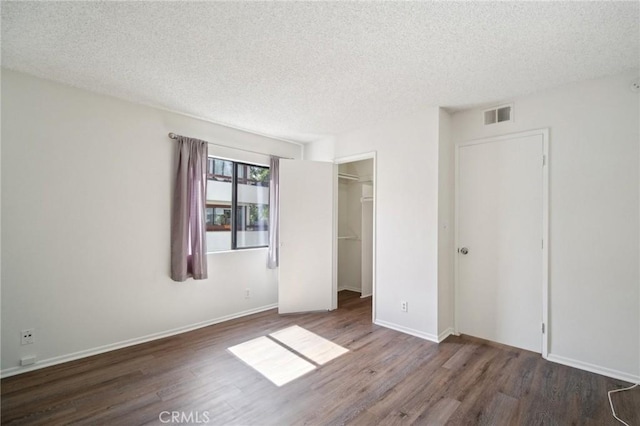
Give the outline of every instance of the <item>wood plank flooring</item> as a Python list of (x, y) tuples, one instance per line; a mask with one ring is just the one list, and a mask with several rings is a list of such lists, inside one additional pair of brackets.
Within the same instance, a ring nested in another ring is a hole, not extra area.
[[(537, 354), (468, 337), (450, 337), (440, 345), (371, 324), (370, 299), (360, 299), (356, 293), (340, 292), (338, 310), (332, 312), (279, 316), (274, 310), (242, 318), (172, 337), (4, 379), (1, 383), (1, 424), (103, 424), (116, 425), (167, 424), (172, 412), (183, 413), (182, 424), (248, 425), (377, 425), (414, 424), (431, 425), (617, 425), (610, 412), (606, 390), (625, 387), (627, 383), (545, 361)], [(346, 348), (350, 351), (285, 386), (277, 387), (232, 355), (226, 348), (297, 324)], [(631, 425), (640, 425), (640, 389), (613, 395), (617, 412)]]

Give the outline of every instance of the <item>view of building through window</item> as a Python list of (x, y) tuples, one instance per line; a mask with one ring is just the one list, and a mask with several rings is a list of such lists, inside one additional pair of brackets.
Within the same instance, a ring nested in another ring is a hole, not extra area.
[(255, 247), (268, 246), (269, 208), (269, 168), (225, 160), (209, 156), (207, 168), (206, 224), (207, 228), (207, 251), (210, 252)]

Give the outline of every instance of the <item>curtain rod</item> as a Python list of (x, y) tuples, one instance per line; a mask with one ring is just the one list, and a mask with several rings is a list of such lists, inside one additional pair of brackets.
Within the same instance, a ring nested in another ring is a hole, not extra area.
[[(256, 151), (239, 148), (227, 145), (216, 143), (205, 141), (203, 142), (205, 142), (212, 145), (223, 147), (250, 153), (268, 156), (271, 156), (271, 154), (264, 154), (266, 153)], [(171, 139), (177, 139), (180, 135), (171, 132), (167, 135)], [(276, 157), (284, 159), (294, 159), (290, 157), (285, 157), (277, 156), (273, 156)]]

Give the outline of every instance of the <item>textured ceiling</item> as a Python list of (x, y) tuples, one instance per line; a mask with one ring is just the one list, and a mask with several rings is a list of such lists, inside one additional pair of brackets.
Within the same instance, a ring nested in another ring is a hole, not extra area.
[(639, 2), (476, 2), (258, 2), (2, 2), (2, 66), (86, 89), (205, 118), (212, 121), (276, 137), (305, 142), (360, 127), (383, 118), (431, 105), (457, 109), (504, 100), (512, 97), (572, 82), (621, 72), (639, 67), (640, 13)]

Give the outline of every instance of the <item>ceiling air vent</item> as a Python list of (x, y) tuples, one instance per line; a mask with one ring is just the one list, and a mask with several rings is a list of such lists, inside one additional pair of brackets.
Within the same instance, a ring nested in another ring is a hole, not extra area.
[(484, 124), (487, 125), (498, 123), (505, 122), (513, 121), (513, 104), (503, 105), (486, 110), (483, 111), (484, 119)]

